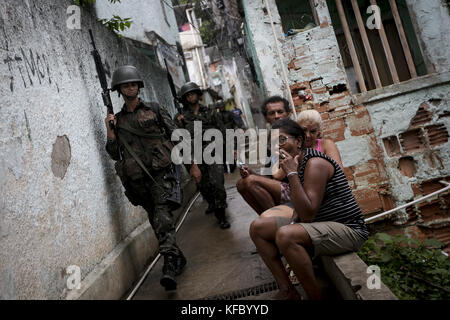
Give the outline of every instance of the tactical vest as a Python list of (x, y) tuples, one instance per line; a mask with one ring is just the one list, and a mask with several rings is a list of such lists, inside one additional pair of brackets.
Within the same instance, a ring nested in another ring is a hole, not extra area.
[(144, 165), (148, 171), (153, 172), (169, 167), (171, 164), (171, 152), (173, 145), (166, 134), (164, 124), (159, 114), (159, 105), (152, 103), (143, 103), (142, 101), (136, 111), (132, 113), (122, 111), (117, 114), (117, 126), (119, 142), (123, 156), (122, 160), (116, 162), (116, 170), (118, 175), (125, 180), (135, 180), (146, 177), (146, 174), (135, 159), (130, 153), (124, 145), (127, 144)]

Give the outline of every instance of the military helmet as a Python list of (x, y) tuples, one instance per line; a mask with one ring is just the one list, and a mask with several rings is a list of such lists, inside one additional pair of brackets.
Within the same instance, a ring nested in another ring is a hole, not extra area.
[(188, 82), (181, 87), (180, 92), (180, 96), (182, 100), (183, 98), (187, 93), (195, 91), (200, 97), (202, 95), (202, 91), (201, 90), (197, 84), (193, 82)]
[(111, 88), (112, 91), (117, 91), (115, 90), (119, 89), (120, 84), (128, 83), (133, 82), (137, 82), (139, 87), (140, 88), (144, 87), (144, 84), (142, 79), (139, 75), (137, 70), (136, 67), (129, 65), (125, 65), (127, 66), (122, 66), (116, 69), (114, 72), (112, 77)]

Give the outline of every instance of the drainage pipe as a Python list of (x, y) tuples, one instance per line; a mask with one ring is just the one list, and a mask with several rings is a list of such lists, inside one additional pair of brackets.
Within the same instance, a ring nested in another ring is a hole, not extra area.
[(374, 220), (380, 217), (384, 216), (402, 209), (416, 203), (421, 202), (431, 197), (446, 191), (450, 189), (450, 183), (442, 180), (439, 182), (447, 186), (443, 188), (425, 196), (395, 208), (379, 214), (368, 218), (364, 220), (366, 223)]

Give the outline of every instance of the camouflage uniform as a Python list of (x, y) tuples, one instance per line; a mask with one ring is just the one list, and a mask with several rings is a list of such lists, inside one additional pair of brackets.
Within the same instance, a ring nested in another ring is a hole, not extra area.
[[(167, 111), (153, 103), (145, 103), (140, 101), (133, 112), (129, 112), (124, 105), (121, 111), (117, 114), (116, 139), (107, 141), (106, 149), (112, 159), (116, 161), (115, 167), (125, 189), (125, 194), (133, 205), (140, 205), (147, 211), (150, 223), (159, 242), (159, 251), (162, 255), (171, 254), (178, 256), (181, 252), (176, 243), (174, 222), (171, 211), (176, 208), (165, 200), (171, 195), (175, 180), (165, 179), (166, 175), (171, 173), (172, 164), (170, 159), (172, 144), (169, 138), (173, 130), (177, 128)], [(153, 177), (156, 183), (146, 174), (124, 145), (125, 140), (134, 152), (140, 159)], [(159, 108), (160, 116), (155, 113)]]
[[(227, 197), (224, 185), (224, 169), (222, 164), (214, 164), (208, 165), (203, 163), (198, 165), (202, 175), (201, 181), (199, 185), (199, 190), (203, 197), (208, 203), (212, 210), (223, 209), (227, 207), (226, 197)], [(224, 127), (215, 109), (209, 108), (201, 105), (198, 114), (196, 115), (188, 108), (184, 108), (184, 118), (183, 123), (179, 126), (189, 130), (192, 140), (194, 137), (194, 121), (202, 121), (202, 134), (208, 129), (214, 128), (221, 130), (224, 134)], [(203, 151), (210, 142), (204, 141), (202, 151)], [(194, 150), (193, 145), (191, 150)]]

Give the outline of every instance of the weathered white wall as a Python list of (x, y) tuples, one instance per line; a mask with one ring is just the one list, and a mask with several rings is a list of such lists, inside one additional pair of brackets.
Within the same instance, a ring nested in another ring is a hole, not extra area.
[(100, 19), (110, 19), (113, 15), (117, 15), (123, 18), (131, 18), (133, 22), (131, 26), (120, 33), (124, 36), (142, 42), (149, 43), (149, 39), (146, 37), (145, 32), (154, 31), (166, 41), (170, 44), (174, 45), (179, 42), (178, 29), (174, 11), (168, 4), (171, 4), (171, 1), (165, 0), (129, 0), (118, 3), (112, 4), (107, 0), (97, 0), (95, 5), (97, 14)]
[[(160, 65), (164, 67), (164, 60), (165, 58), (176, 86), (180, 87), (185, 83), (185, 79), (182, 68), (182, 60), (177, 50), (176, 44), (180, 42), (175, 14), (173, 8), (168, 0), (131, 0), (119, 2), (113, 4), (106, 0), (97, 0), (95, 5), (97, 16), (101, 19), (109, 19), (115, 15), (125, 18), (131, 18), (132, 22), (131, 27), (119, 32), (122, 36), (155, 46), (157, 55)], [(149, 32), (154, 32), (167, 42), (166, 44), (153, 37)]]
[[(124, 237), (148, 219), (145, 212), (130, 205), (123, 194), (122, 187), (104, 147), (106, 139), (104, 119), (106, 112), (101, 100), (100, 89), (92, 56), (88, 29), (92, 28), (101, 55), (107, 69), (109, 82), (114, 68), (126, 64), (134, 64), (140, 71), (146, 86), (142, 93), (144, 99), (157, 101), (168, 108), (171, 113), (175, 112), (165, 73), (124, 39), (120, 39), (102, 26), (85, 10), (81, 10), (82, 30), (69, 30), (66, 26), (66, 9), (73, 1), (40, 0), (19, 2), (5, 1), (0, 3), (0, 110), (0, 240), (0, 299), (61, 299), (67, 294), (65, 268), (70, 265), (79, 265), (83, 279)], [(115, 113), (120, 110), (122, 103), (116, 94), (112, 94)], [(64, 137), (57, 141), (69, 141), (69, 145), (54, 145), (58, 137)]]
[(422, 49), (427, 68), (428, 73), (441, 72), (450, 70), (450, 14), (448, 4), (441, 0), (430, 0), (426, 1), (418, 0), (406, 0), (413, 23), (420, 45)]
[[(277, 54), (276, 43), (273, 34), (270, 22), (269, 15), (265, 13), (265, 1), (257, 0), (249, 0), (242, 2), (244, 8), (247, 26), (250, 33), (250, 36), (253, 41), (253, 45), (257, 54), (255, 63), (257, 63), (261, 71), (267, 96), (278, 95), (286, 95), (286, 89), (283, 85), (283, 74), (280, 64), (280, 60)], [(275, 33), (279, 42), (280, 49), (284, 39), (284, 35), (282, 31), (279, 13), (274, 0), (268, 0), (275, 28)]]
[[(387, 152), (386, 147), (383, 143), (384, 138), (396, 136), (401, 145), (401, 135), (409, 130), (422, 127), (426, 128), (433, 125), (440, 124), (445, 125), (448, 134), (450, 130), (450, 119), (447, 115), (450, 111), (450, 85), (446, 83), (435, 87), (423, 89), (388, 99), (366, 104), (374, 129), (377, 134), (378, 143), (383, 147), (384, 160), (393, 192), (394, 199), (399, 202), (409, 202), (414, 196), (411, 185), (435, 178), (450, 176), (450, 141), (431, 147), (428, 142), (429, 136), (426, 129), (422, 133), (422, 150), (410, 152), (402, 148), (398, 154), (391, 155)], [(398, 159), (410, 155), (415, 163), (416, 172), (412, 178), (402, 174)], [(419, 126), (411, 126), (412, 120), (416, 115), (420, 106), (426, 104), (427, 111), (431, 113), (430, 120)]]

